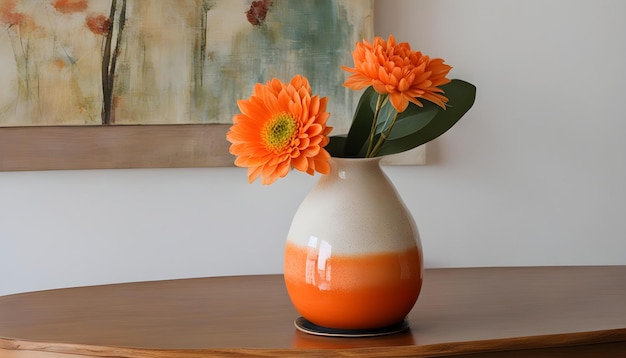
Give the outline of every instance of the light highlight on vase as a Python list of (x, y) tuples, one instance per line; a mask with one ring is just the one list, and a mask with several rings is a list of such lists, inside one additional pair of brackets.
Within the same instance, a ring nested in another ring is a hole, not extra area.
[(304, 247), (288, 241), (286, 245), (284, 270), (287, 289), (294, 305), (301, 315), (310, 321), (321, 326), (342, 329), (364, 329), (388, 326), (402, 321), (416, 302), (422, 285), (422, 256), (417, 246), (397, 253), (391, 252), (354, 255), (332, 254), (332, 245), (322, 242)]

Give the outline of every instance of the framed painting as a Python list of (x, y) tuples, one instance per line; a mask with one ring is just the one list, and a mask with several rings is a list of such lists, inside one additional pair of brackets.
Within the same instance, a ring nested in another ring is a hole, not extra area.
[(262, 0), (0, 0), (0, 171), (25, 170), (192, 167), (229, 166), (233, 163), (225, 136), (237, 107), (236, 100), (249, 97), (255, 84), (276, 77), (286, 81), (296, 74), (307, 76), (315, 93), (329, 97), (330, 121), (338, 133), (346, 132), (360, 94), (342, 87), (345, 74), (340, 65), (352, 65), (351, 52), (356, 41), (373, 37), (373, 0), (320, 0), (310, 1)]

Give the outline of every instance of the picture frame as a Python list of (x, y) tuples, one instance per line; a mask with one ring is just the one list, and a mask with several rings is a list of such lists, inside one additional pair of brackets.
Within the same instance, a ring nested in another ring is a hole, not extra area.
[[(221, 12), (232, 6), (241, 5), (236, 11), (228, 13), (246, 17), (249, 25), (245, 30), (230, 32), (222, 31), (220, 36), (237, 36), (238, 42), (246, 36), (241, 31), (258, 31), (255, 43), (260, 38), (272, 39), (271, 57), (250, 52), (238, 62), (244, 65), (262, 59), (256, 70), (246, 72), (251, 66), (234, 70), (234, 77), (243, 82), (230, 96), (210, 95), (228, 103), (229, 107), (226, 111), (223, 105), (207, 105), (195, 110), (202, 118), (189, 121), (185, 116), (166, 115), (166, 122), (159, 121), (161, 97), (149, 104), (153, 115), (143, 117), (132, 111), (142, 106), (127, 106), (125, 110), (119, 103), (133, 102), (115, 91), (124, 88), (118, 85), (110, 86), (111, 113), (120, 123), (109, 124), (56, 123), (54, 118), (64, 118), (63, 113), (55, 117), (51, 114), (57, 107), (51, 106), (44, 112), (54, 123), (45, 118), (22, 125), (19, 121), (31, 116), (20, 117), (10, 125), (2, 125), (2, 115), (7, 113), (6, 104), (2, 108), (2, 99), (11, 94), (9, 77), (0, 75), (5, 91), (0, 91), (0, 171), (144, 168), (178, 168), (232, 166), (234, 159), (228, 152), (229, 143), (225, 139), (233, 113), (237, 110), (236, 99), (250, 96), (254, 82), (262, 82), (279, 75), (286, 82), (299, 70), (313, 82), (314, 91), (320, 88), (320, 95), (330, 97), (331, 123), (339, 133), (347, 131), (359, 95), (341, 87), (344, 78), (336, 75), (341, 72), (340, 64), (351, 65), (350, 52), (355, 42), (373, 36), (373, 0), (323, 0), (319, 2), (295, 2), (287, 0), (242, 1), (238, 0), (187, 0), (175, 2), (177, 7), (183, 6), (183, 14), (189, 14), (200, 8), (206, 11), (203, 21), (207, 22), (230, 16)], [(67, 1), (51, 0), (46, 7), (28, 8), (27, 1), (14, 0), (0, 10), (0, 25), (9, 30), (18, 30), (29, 11), (46, 11), (49, 19), (52, 13), (59, 29), (61, 23), (85, 25), (85, 18), (100, 16), (89, 13), (91, 8), (111, 8), (106, 35), (119, 39), (118, 72), (108, 77), (104, 74), (97, 80), (103, 82), (105, 78), (119, 80), (121, 67), (128, 71), (133, 65), (127, 60), (132, 57), (130, 40), (124, 41), (124, 34), (130, 34), (135, 25), (135, 36), (127, 38), (152, 38), (144, 31), (155, 30), (142, 27), (147, 21), (137, 21), (140, 6), (124, 0), (83, 0)], [(42, 63), (52, 66), (55, 71), (67, 70), (81, 61), (82, 57), (70, 55), (73, 42), (59, 47), (61, 56), (46, 58), (37, 63), (40, 70)], [(210, 37), (201, 46), (205, 52), (204, 61), (218, 61), (220, 52), (211, 50)], [(327, 12), (315, 15), (317, 11), (330, 11), (334, 16), (330, 27), (313, 28), (311, 22), (330, 17)], [(340, 47), (329, 53), (304, 46), (315, 39), (326, 49)], [(170, 0), (147, 0), (161, 5), (162, 13), (171, 16), (171, 7), (165, 6)], [(280, 42), (296, 43), (295, 47), (279, 49), (285, 53), (277, 53), (276, 46)], [(39, 92), (53, 93), (60, 90), (58, 76), (53, 86)], [(204, 114), (217, 109), (222, 110), (216, 116), (221, 118), (216, 122)], [(204, 87), (206, 95), (206, 90), (229, 82), (222, 79)], [(115, 48), (108, 49), (109, 72), (114, 58)], [(102, 44), (107, 42), (102, 21), (94, 33), (102, 31)], [(271, 70), (280, 58), (286, 59), (278, 71)], [(167, 43), (158, 53), (163, 54), (171, 50), (172, 42)], [(58, 31), (53, 37), (58, 44), (65, 38)], [(299, 68), (297, 63), (312, 57), (313, 61)], [(281, 14), (289, 18), (289, 23), (274, 24), (281, 21)], [(0, 71), (9, 60), (0, 57)], [(123, 15), (119, 7), (121, 3), (129, 7)], [(105, 62), (106, 49), (102, 48), (101, 62)], [(341, 38), (341, 47), (336, 44), (334, 37)], [(10, 41), (4, 37), (4, 50)], [(314, 57), (321, 55), (329, 57), (322, 60)], [(120, 30), (121, 19), (127, 26)], [(280, 38), (281, 34), (291, 36), (286, 39)], [(97, 104), (102, 106), (105, 96)], [(243, 47), (250, 48), (249, 40)], [(61, 5), (68, 7), (59, 11)], [(0, 48), (3, 40), (0, 36)]]

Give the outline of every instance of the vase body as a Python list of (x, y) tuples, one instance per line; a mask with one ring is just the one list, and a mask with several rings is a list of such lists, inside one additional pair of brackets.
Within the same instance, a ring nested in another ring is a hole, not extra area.
[(336, 329), (374, 329), (393, 325), (403, 321), (416, 302), (422, 286), (423, 261), (420, 238), (414, 220), (392, 184), (380, 167), (380, 158), (361, 159), (331, 158), (331, 173), (323, 176), (304, 199), (293, 218), (286, 242), (284, 262), (285, 283), (292, 302), (300, 314), (309, 321), (319, 326)]

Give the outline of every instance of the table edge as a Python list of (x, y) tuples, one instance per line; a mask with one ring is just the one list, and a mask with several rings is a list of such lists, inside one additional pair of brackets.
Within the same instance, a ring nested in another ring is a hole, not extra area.
[(195, 358), (211, 356), (216, 357), (233, 357), (233, 353), (243, 357), (285, 357), (300, 353), (305, 353), (309, 356), (322, 357), (355, 357), (379, 357), (391, 354), (397, 357), (438, 357), (464, 354), (515, 351), (521, 351), (535, 349), (558, 348), (587, 345), (595, 345), (613, 343), (626, 342), (626, 328), (580, 332), (472, 341), (441, 343), (419, 346), (403, 346), (338, 349), (313, 349), (235, 348), (186, 349), (159, 349), (103, 346), (95, 345), (33, 341), (0, 337), (0, 358), (3, 352), (18, 351), (26, 351), (55, 354), (80, 355), (91, 357), (109, 357), (132, 358), (148, 356), (155, 358)]
[[(240, 274), (226, 275), (204, 276), (163, 278), (132, 281), (109, 282), (70, 286), (46, 288), (16, 292), (0, 295), (0, 298), (8, 298), (14, 296), (27, 294), (44, 293), (54, 291), (110, 286), (130, 285), (176, 281), (217, 279), (256, 277), (283, 277), (285, 273), (254, 273), (252, 274)], [(444, 267), (428, 267), (424, 268), (424, 272), (458, 271), (489, 270), (534, 270), (557, 269), (596, 269), (611, 268), (626, 269), (626, 265), (618, 264), (591, 264), (587, 265), (580, 264), (576, 265), (544, 265), (534, 266), (528, 265), (506, 266), (499, 265), (493, 266)]]

